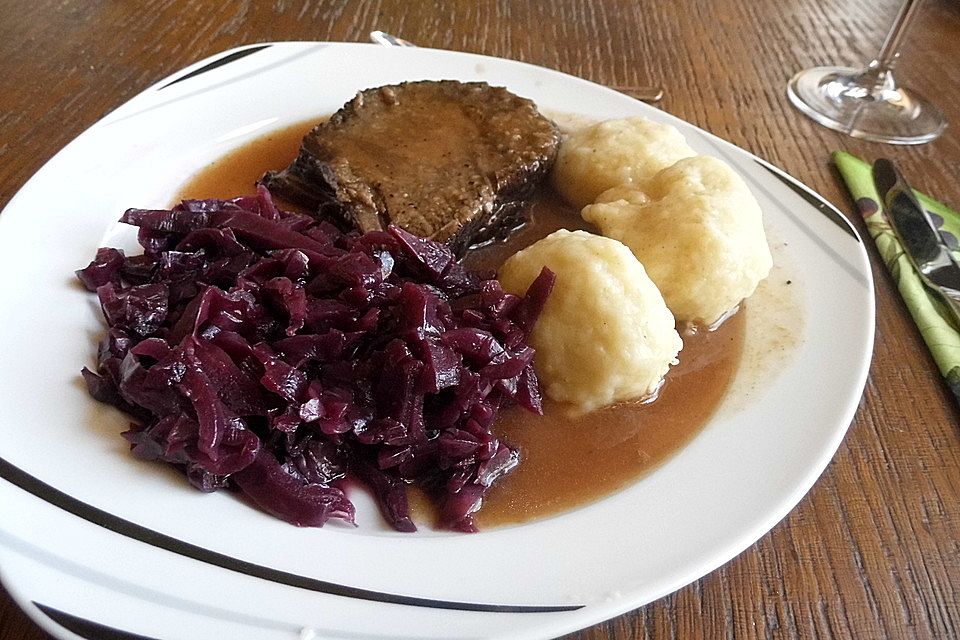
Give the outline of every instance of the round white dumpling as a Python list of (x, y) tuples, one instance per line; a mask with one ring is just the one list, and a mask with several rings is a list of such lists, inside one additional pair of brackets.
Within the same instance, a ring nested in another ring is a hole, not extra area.
[(661, 170), (671, 165), (679, 159), (695, 155), (679, 131), (673, 126), (658, 123), (640, 116), (629, 118), (605, 121), (574, 131), (561, 144), (552, 175), (553, 186), (570, 204), (579, 209), (593, 202), (599, 194), (612, 187), (625, 184), (643, 188), (648, 180)]
[(642, 264), (678, 320), (711, 326), (753, 293), (757, 285), (771, 271), (772, 259), (765, 235), (760, 207), (741, 177), (722, 161), (708, 156), (699, 156), (681, 160), (656, 175), (642, 192), (628, 188), (614, 188), (600, 195), (596, 203), (582, 209), (583, 218), (599, 227), (603, 234), (626, 244)]
[(552, 399), (574, 404), (580, 411), (588, 411), (616, 402), (647, 397), (656, 391), (682, 346), (675, 322), (660, 293), (628, 248), (618, 241), (581, 231), (559, 230), (509, 258), (500, 270), (499, 278), (505, 290), (522, 295), (545, 266), (556, 274), (556, 283), (532, 332), (531, 342), (536, 350), (535, 368), (543, 390)]

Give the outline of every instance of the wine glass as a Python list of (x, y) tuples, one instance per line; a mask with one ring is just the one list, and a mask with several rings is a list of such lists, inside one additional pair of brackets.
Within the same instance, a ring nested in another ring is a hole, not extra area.
[(935, 140), (942, 132), (946, 125), (943, 113), (934, 105), (914, 92), (897, 85), (892, 72), (899, 56), (899, 48), (907, 26), (916, 13), (921, 0), (905, 0), (875, 59), (864, 69), (841, 67), (816, 67), (799, 72), (789, 82), (787, 92), (792, 103), (805, 114), (822, 125), (858, 138), (894, 144), (920, 144)]

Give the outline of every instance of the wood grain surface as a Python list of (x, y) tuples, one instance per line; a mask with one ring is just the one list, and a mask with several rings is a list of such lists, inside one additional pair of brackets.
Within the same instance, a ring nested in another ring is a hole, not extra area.
[[(407, 3), (399, 0), (362, 2), (163, 0), (0, 0), (0, 207), (52, 155), (99, 118), (157, 80), (201, 58), (237, 45), (276, 40), (366, 41), (369, 30), (381, 28), (426, 46), (476, 52), (531, 62), (611, 85), (661, 84), (667, 93), (660, 107), (781, 166), (839, 206), (865, 236), (865, 229), (828, 159), (832, 150), (843, 149), (869, 159), (885, 156), (895, 159), (920, 190), (960, 207), (960, 4), (953, 0), (930, 0), (924, 4), (904, 46), (898, 77), (942, 106), (951, 125), (941, 139), (924, 146), (905, 148), (856, 141), (815, 125), (789, 106), (783, 87), (794, 71), (813, 65), (867, 61), (875, 52), (897, 9), (897, 0), (694, 0), (683, 2), (584, 0)], [(877, 336), (870, 376), (857, 415), (839, 451), (817, 484), (783, 522), (728, 564), (670, 596), (568, 638), (960, 638), (960, 414), (869, 240), (877, 297)], [(47, 637), (0, 591), (0, 640), (31, 640)]]

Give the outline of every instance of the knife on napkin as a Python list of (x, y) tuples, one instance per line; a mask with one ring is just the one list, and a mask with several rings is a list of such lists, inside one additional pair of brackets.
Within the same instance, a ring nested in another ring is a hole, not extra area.
[[(867, 231), (875, 243), (880, 258), (889, 272), (896, 288), (903, 300), (947, 385), (960, 403), (960, 335), (951, 306), (944, 301), (939, 289), (926, 284), (910, 259), (890, 221), (883, 198), (878, 192), (872, 165), (846, 152), (837, 151), (832, 154), (832, 158), (851, 194), (858, 210), (863, 217)], [(945, 239), (948, 246), (955, 246), (960, 233), (960, 213), (922, 193), (914, 192), (929, 215), (941, 230), (941, 239)], [(954, 251), (953, 257), (960, 261), (960, 252)], [(892, 182), (888, 179), (884, 186)]]
[(893, 162), (886, 159), (878, 159), (873, 166), (873, 174), (877, 190), (882, 199), (891, 226), (898, 237), (905, 252), (924, 284), (938, 294), (951, 311), (955, 325), (960, 329), (960, 268), (936, 227)]

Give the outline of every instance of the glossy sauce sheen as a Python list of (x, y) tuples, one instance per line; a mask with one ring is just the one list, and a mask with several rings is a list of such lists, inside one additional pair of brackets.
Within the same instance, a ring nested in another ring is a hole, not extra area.
[[(671, 368), (655, 402), (629, 403), (574, 417), (561, 405), (546, 401), (544, 417), (515, 408), (503, 412), (495, 430), (506, 442), (521, 449), (521, 464), (494, 487), (476, 518), (481, 528), (527, 521), (583, 505), (619, 490), (664, 462), (694, 437), (718, 407), (740, 364), (745, 328), (744, 312), (737, 313), (714, 331), (682, 335), (684, 343), (679, 364)], [(227, 198), (253, 192), (256, 181), (265, 171), (285, 167), (296, 157), (300, 141), (316, 122), (306, 122), (269, 133), (228, 154), (199, 172), (181, 189), (178, 198)], [(472, 250), (464, 262), (472, 268), (494, 270), (510, 255), (559, 228), (595, 230), (548, 190), (533, 204), (530, 223), (514, 234), (509, 241)], [(412, 504), (419, 520), (429, 520), (424, 501), (413, 495)]]

